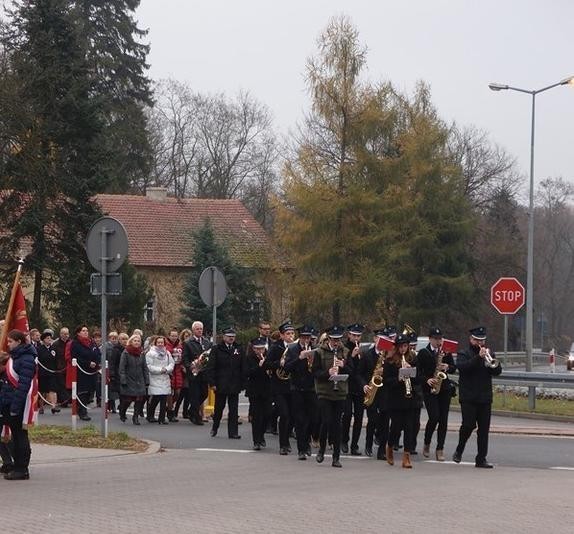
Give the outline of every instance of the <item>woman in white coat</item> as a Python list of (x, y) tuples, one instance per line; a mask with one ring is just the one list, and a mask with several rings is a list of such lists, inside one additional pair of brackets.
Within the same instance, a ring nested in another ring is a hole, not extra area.
[[(148, 392), (150, 399), (147, 414), (147, 421), (151, 423), (168, 424), (166, 420), (166, 406), (168, 395), (171, 395), (171, 383), (170, 376), (174, 368), (174, 361), (171, 355), (167, 350), (165, 346), (165, 338), (161, 336), (157, 336), (153, 341), (146, 355), (146, 361), (149, 372), (149, 383)], [(158, 403), (160, 406), (158, 419), (155, 419), (155, 411)]]

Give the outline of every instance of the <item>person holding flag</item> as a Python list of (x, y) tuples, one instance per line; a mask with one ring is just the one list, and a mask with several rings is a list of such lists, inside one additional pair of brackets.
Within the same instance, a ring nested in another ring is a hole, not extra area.
[(4, 422), (7, 422), (12, 436), (13, 446), (14, 470), (5, 474), (4, 478), (8, 480), (24, 480), (29, 479), (29, 466), (31, 451), (27, 428), (34, 422), (37, 391), (36, 364), (35, 360), (37, 356), (35, 348), (28, 341), (25, 333), (18, 330), (11, 330), (7, 336), (7, 344), (11, 358), (6, 363), (5, 379), (2, 380), (0, 392), (0, 409)]

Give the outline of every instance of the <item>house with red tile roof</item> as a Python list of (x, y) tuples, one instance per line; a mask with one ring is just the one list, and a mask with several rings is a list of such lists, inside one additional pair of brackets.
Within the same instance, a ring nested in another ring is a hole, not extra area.
[(144, 275), (154, 295), (146, 310), (147, 320), (153, 320), (158, 327), (170, 328), (179, 324), (185, 277), (194, 266), (193, 257), (194, 242), (193, 235), (209, 217), (216, 239), (225, 246), (232, 260), (241, 266), (255, 269), (257, 276), (257, 284), (271, 305), (271, 321), (276, 322), (289, 315), (289, 298), (284, 288), (289, 286), (280, 282), (290, 270), (286, 258), (279, 256), (270, 237), (240, 201), (235, 199), (179, 199), (168, 197), (165, 188), (148, 187), (145, 196), (100, 194), (95, 197), (104, 214), (118, 219), (126, 229), (129, 245), (129, 260), (138, 272)]

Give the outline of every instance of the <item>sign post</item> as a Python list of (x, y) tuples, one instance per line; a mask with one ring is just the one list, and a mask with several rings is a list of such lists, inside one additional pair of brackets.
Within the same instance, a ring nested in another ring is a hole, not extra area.
[(226, 299), (228, 291), (226, 280), (222, 271), (213, 265), (204, 269), (200, 275), (198, 287), (201, 298), (205, 305), (212, 307), (212, 317), (213, 321), (212, 334), (212, 343), (216, 344), (216, 325), (217, 317), (216, 310)]
[[(521, 309), (525, 302), (525, 290), (523, 285), (514, 277), (501, 277), (495, 282), (491, 288), (491, 304), (500, 314), (504, 315), (504, 348), (505, 362), (507, 357), (508, 345), (508, 315), (513, 315)], [(529, 387), (529, 409), (534, 410), (535, 406), (535, 389)], [(532, 360), (526, 362), (526, 371), (532, 371)]]
[(88, 234), (86, 242), (86, 250), (88, 258), (93, 267), (101, 273), (101, 326), (102, 344), (100, 364), (101, 370), (101, 436), (106, 438), (108, 434), (107, 403), (107, 369), (106, 365), (107, 329), (107, 301), (109, 276), (115, 276), (114, 272), (122, 266), (128, 254), (128, 240), (126, 230), (119, 221), (111, 217), (102, 217), (93, 224)]

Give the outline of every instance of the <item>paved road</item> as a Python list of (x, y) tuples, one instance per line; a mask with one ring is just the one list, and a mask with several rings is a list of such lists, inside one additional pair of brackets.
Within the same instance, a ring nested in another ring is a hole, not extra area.
[(411, 471), (371, 460), (343, 460), (343, 469), (333, 469), (327, 460), (319, 466), (315, 461), (298, 462), (295, 458), (271, 454), (201, 451), (179, 449), (153, 455), (141, 455), (85, 460), (73, 463), (46, 463), (33, 466), (31, 480), (23, 482), (0, 481), (3, 508), (2, 531), (9, 532), (66, 534), (111, 532), (140, 534), (165, 532), (242, 533), (286, 533), (309, 532), (330, 534), (364, 532), (485, 533), (516, 532), (537, 534), (543, 530), (559, 534), (572, 532), (570, 500), (574, 481), (574, 472), (498, 466), (495, 470), (480, 470), (468, 465), (417, 463)]
[[(500, 466), (548, 468), (560, 467), (574, 469), (574, 425), (567, 423), (537, 421), (504, 417), (493, 417), (491, 429), (505, 431), (506, 434), (491, 434), (489, 460)], [(198, 427), (183, 419), (177, 424), (166, 425), (150, 424), (143, 420), (141, 426), (134, 426), (129, 419), (127, 423), (121, 423), (117, 415), (110, 415), (109, 427), (111, 431), (123, 430), (131, 435), (160, 442), (163, 447), (169, 449), (224, 449), (250, 451), (252, 443), (251, 438), (251, 426), (245, 421), (240, 427), (241, 440), (227, 440), (226, 423), (222, 422), (218, 436), (214, 438), (209, 437), (210, 424)], [(445, 449), (448, 457), (452, 453), (457, 443), (457, 430), (460, 423), (460, 413), (452, 411), (450, 415), (450, 424)], [(266, 434), (268, 448), (256, 455), (278, 457), (278, 441), (276, 436)], [(69, 410), (57, 416), (47, 415), (41, 416), (41, 423), (70, 424)], [(463, 460), (472, 462), (476, 453), (476, 440), (474, 434), (468, 443)], [(553, 434), (570, 434), (571, 438), (559, 437), (524, 436), (508, 434), (522, 431)], [(99, 429), (98, 412), (92, 412), (93, 422)], [(425, 428), (426, 417), (423, 410), (421, 429)], [(240, 411), (245, 418), (246, 405), (242, 403)], [(422, 446), (422, 429), (419, 438), (419, 450)], [(291, 461), (297, 462), (295, 455), (291, 455)], [(362, 438), (359, 446), (365, 446)], [(295, 440), (291, 440), (295, 451)], [(423, 459), (418, 456), (417, 461)]]

